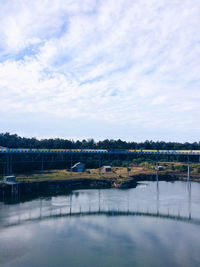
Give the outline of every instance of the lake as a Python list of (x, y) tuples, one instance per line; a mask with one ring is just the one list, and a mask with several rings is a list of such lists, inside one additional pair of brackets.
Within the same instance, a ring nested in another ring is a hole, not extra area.
[(34, 199), (13, 200), (9, 202), (0, 202), (0, 266), (18, 267), (25, 266), (31, 267), (40, 266), (56, 267), (61, 266), (132, 266), (170, 266), (200, 266), (200, 183), (174, 182), (142, 182), (136, 188), (128, 189), (103, 189), (75, 190), (67, 194), (44, 197), (38, 197)]

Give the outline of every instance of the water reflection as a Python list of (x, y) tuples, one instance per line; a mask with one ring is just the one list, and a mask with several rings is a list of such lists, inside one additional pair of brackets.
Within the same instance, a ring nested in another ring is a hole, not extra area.
[(157, 214), (159, 214), (159, 183), (157, 179), (156, 184), (156, 193), (157, 199), (156, 197), (157, 203)]
[[(199, 223), (200, 219), (197, 207), (197, 203), (200, 204), (200, 197), (196, 198), (198, 192), (200, 192), (200, 186), (196, 184), (194, 185), (198, 190), (194, 191), (195, 201), (192, 202), (191, 190), (192, 186), (191, 182), (185, 183), (176, 182), (174, 183), (158, 182), (151, 182), (141, 183), (136, 189), (121, 190), (117, 189), (81, 190), (77, 190), (68, 195), (58, 196), (54, 196), (47, 198), (40, 198), (27, 202), (14, 204), (16, 205), (1, 204), (0, 209), (0, 224), (5, 226), (12, 225), (21, 224), (28, 221), (42, 220), (56, 217), (71, 216), (106, 215), (120, 216), (125, 215), (144, 216), (173, 219), (195, 223)], [(194, 213), (192, 218), (192, 206), (194, 206)], [(186, 196), (185, 192), (187, 192), (188, 198)]]
[(176, 266), (198, 266), (200, 259), (199, 251), (200, 237), (200, 216), (199, 212), (200, 200), (200, 184), (194, 183), (189, 184), (180, 182), (169, 183), (165, 182), (144, 182), (134, 189), (121, 190), (117, 189), (87, 190), (76, 190), (66, 195), (43, 197), (22, 202), (17, 202), (13, 205), (0, 202), (0, 266), (7, 267), (30, 266), (49, 266), (74, 266)]

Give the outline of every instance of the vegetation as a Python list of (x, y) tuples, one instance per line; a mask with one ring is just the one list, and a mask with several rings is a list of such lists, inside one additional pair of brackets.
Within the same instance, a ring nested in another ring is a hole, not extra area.
[(150, 140), (150, 141), (146, 140), (145, 142), (133, 142), (135, 141), (129, 142), (123, 141), (119, 139), (118, 140), (108, 139), (101, 141), (96, 142), (92, 139), (82, 140), (83, 141), (76, 140), (78, 141), (57, 138), (53, 139), (43, 139), (39, 140), (35, 138), (27, 138), (18, 136), (17, 134), (1, 133), (0, 136), (0, 146), (3, 146), (11, 148), (83, 148), (114, 149), (170, 149), (176, 149), (174, 150), (183, 149), (200, 150), (200, 142), (188, 143), (189, 142), (182, 143), (174, 142), (154, 141)]
[[(38, 172), (28, 173), (24, 175), (17, 175), (18, 181), (40, 181), (59, 180), (82, 179), (86, 178), (89, 179), (115, 179), (119, 181), (123, 181), (135, 176), (135, 175), (139, 175), (143, 174), (147, 175), (155, 175), (155, 164), (152, 162), (144, 162), (138, 165), (132, 162), (128, 167), (112, 167), (112, 172), (102, 172), (100, 177), (98, 168), (92, 169), (86, 169), (86, 171), (82, 173), (72, 172), (71, 174), (70, 170), (52, 170), (44, 171), (44, 173)], [(162, 164), (163, 168), (159, 173), (159, 175), (164, 174), (175, 174), (182, 177), (182, 178), (187, 177), (187, 165), (179, 163), (166, 162)], [(200, 177), (199, 173), (200, 168), (200, 164), (191, 164), (190, 169), (192, 177), (199, 179)]]
[[(71, 165), (71, 159), (73, 164), (80, 161), (84, 163), (87, 169), (97, 169), (101, 165), (110, 165), (114, 167), (122, 167), (126, 169), (133, 165), (136, 168), (142, 168), (146, 171), (155, 171), (155, 156), (151, 156), (145, 155), (141, 156), (135, 155), (101, 155), (101, 160), (99, 163), (99, 155), (94, 154), (94, 155), (87, 154), (81, 155), (79, 154), (73, 155), (72, 160), (70, 155), (66, 154), (22, 154), (12, 154), (12, 172), (17, 174), (22, 173), (32, 173), (41, 170), (69, 169)], [(86, 148), (109, 149), (185, 149), (194, 149), (200, 150), (200, 142), (190, 143), (162, 142), (147, 141), (138, 143), (136, 142), (128, 142), (120, 140), (105, 140), (96, 142), (92, 139), (77, 141), (55, 138), (57, 139), (45, 139), (39, 140), (35, 138), (29, 138), (21, 137), (15, 134), (1, 133), (0, 136), (0, 146), (12, 148)], [(160, 155), (159, 160), (164, 167), (165, 171), (187, 172), (187, 164), (179, 164), (178, 162), (187, 162), (187, 156), (172, 156)], [(6, 174), (7, 167), (6, 164), (6, 156), (1, 154), (0, 161), (0, 175), (2, 176)], [(200, 165), (197, 164), (199, 158), (190, 156), (190, 159), (196, 163), (190, 167), (193, 173), (200, 174)], [(177, 162), (176, 164), (169, 161)], [(41, 163), (43, 160), (43, 168)]]
[(56, 180), (60, 180), (81, 179), (86, 179), (84, 178), (91, 179), (115, 179), (119, 180), (121, 179), (128, 178), (127, 172), (127, 168), (113, 168), (111, 172), (104, 173), (102, 172), (100, 177), (99, 174), (99, 169), (88, 169), (84, 172), (80, 173), (76, 172), (72, 172), (72, 173), (68, 170), (57, 170), (45, 171), (43, 174), (35, 172), (35, 173), (24, 175), (18, 175), (17, 178), (18, 181), (39, 181)]

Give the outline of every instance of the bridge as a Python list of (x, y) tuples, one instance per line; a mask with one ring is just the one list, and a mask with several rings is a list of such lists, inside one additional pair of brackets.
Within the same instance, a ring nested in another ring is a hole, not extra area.
[[(41, 164), (41, 170), (43, 173), (44, 167), (44, 156), (47, 155), (61, 155), (59, 156), (69, 155), (70, 159), (71, 167), (72, 169), (73, 161), (73, 155), (80, 155), (81, 157), (84, 155), (98, 155), (99, 163), (99, 174), (101, 177), (101, 158), (105, 155), (124, 155), (128, 156), (133, 155), (150, 156), (154, 156), (156, 164), (156, 178), (158, 181), (158, 161), (159, 157), (164, 155), (168, 156), (183, 156), (187, 159), (188, 171), (188, 181), (190, 178), (190, 161), (191, 157), (198, 157), (198, 161), (200, 161), (200, 150), (159, 150), (137, 149), (70, 149), (50, 149), (28, 148), (6, 148), (0, 147), (0, 156), (5, 156), (5, 161), (1, 161), (0, 164), (6, 166), (6, 171), (3, 172), (7, 175), (12, 175), (12, 168), (13, 160), (12, 156), (17, 155), (39, 155), (41, 156), (40, 160)], [(32, 158), (32, 161), (21, 161), (21, 163), (31, 162), (35, 162)], [(63, 157), (61, 161), (64, 161)]]
[(91, 154), (136, 154), (140, 155), (144, 154), (157, 155), (177, 155), (196, 156), (200, 156), (200, 150), (158, 150), (138, 149), (87, 149), (47, 149), (27, 148), (0, 148), (0, 153), (3, 154), (24, 154), (22, 153), (29, 154), (56, 154), (79, 154), (81, 153), (86, 154), (90, 153)]

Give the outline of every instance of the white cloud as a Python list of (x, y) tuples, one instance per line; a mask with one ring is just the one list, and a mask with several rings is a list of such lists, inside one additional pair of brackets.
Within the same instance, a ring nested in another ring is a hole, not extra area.
[(112, 0), (106, 1), (22, 1), (18, 2), (10, 0), (0, 2), (0, 37), (2, 41), (0, 45), (0, 96), (1, 100), (0, 113), (5, 114), (38, 114), (42, 113), (48, 116), (55, 116), (69, 120), (73, 118), (80, 119), (103, 120), (108, 123), (116, 123), (124, 127), (125, 132), (127, 127), (137, 128), (141, 127), (146, 129), (146, 138), (148, 138), (148, 130), (151, 126), (156, 133), (163, 128), (167, 136), (170, 127), (177, 132), (193, 130), (198, 134), (199, 129), (200, 71), (200, 37), (199, 22), (200, 5), (198, 0), (177, 0), (170, 2), (166, 0), (137, 1), (121, 0), (116, 2)]

